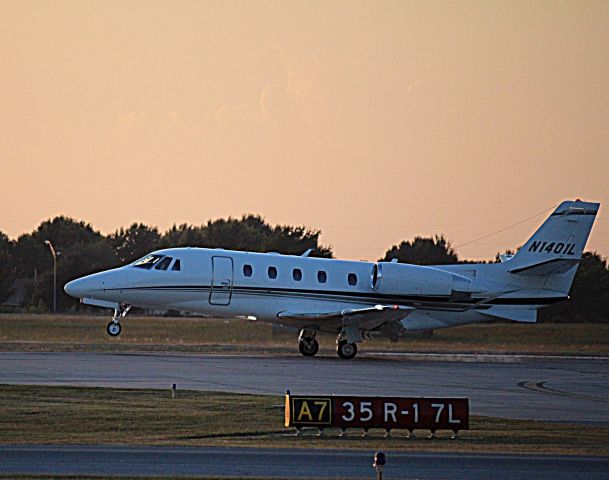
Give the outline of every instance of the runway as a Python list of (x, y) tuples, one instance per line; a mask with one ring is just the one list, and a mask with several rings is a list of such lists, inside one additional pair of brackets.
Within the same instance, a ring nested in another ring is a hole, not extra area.
[[(297, 449), (287, 450), (275, 449), (225, 448), (91, 446), (0, 446), (0, 474), (47, 474), (51, 472), (55, 475), (154, 476), (194, 476), (308, 478), (373, 478), (372, 459), (374, 452)], [(543, 480), (606, 479), (609, 466), (609, 458), (588, 457), (463, 454), (386, 452), (388, 461), (383, 475), (392, 479), (433, 479), (442, 478), (480, 480), (520, 480), (524, 478), (534, 478)]]
[(354, 362), (328, 357), (305, 358), (298, 356), (273, 357), (253, 356), (91, 353), (46, 353), (0, 352), (0, 384), (76, 385), (139, 388), (168, 388), (175, 382), (178, 389), (282, 395), (288, 389), (295, 394), (385, 395), (406, 396), (445, 396), (468, 397), (472, 414), (513, 418), (609, 425), (609, 359), (529, 358), (477, 363), (457, 361), (387, 360), (358, 357)]

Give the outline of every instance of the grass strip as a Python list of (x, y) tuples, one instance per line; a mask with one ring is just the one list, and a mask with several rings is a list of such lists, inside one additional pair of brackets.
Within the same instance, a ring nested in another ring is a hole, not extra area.
[[(217, 319), (149, 317), (127, 316), (123, 321), (123, 332), (119, 338), (110, 338), (104, 330), (110, 316), (9, 314), (0, 314), (0, 351), (131, 351), (211, 353), (235, 352), (261, 354), (281, 354), (297, 352), (297, 332), (275, 332), (269, 324), (239, 320), (224, 321)], [(361, 350), (423, 352), (518, 353), (584, 355), (609, 355), (609, 324), (539, 324), (489, 323), (436, 330), (432, 336), (408, 336), (398, 342), (376, 340), (366, 343)], [(335, 336), (320, 333), (321, 353), (334, 354)]]
[(361, 438), (361, 430), (351, 429), (345, 437), (338, 437), (337, 432), (329, 429), (319, 438), (312, 429), (299, 437), (294, 436), (292, 430), (283, 429), (283, 397), (188, 391), (178, 391), (175, 399), (169, 390), (0, 385), (0, 444), (82, 444), (275, 447), (280, 448), (308, 448), (424, 451), (538, 454), (609, 455), (609, 428), (474, 416), (470, 422), (471, 430), (462, 432), (456, 440), (451, 440), (449, 432), (439, 432), (436, 439), (428, 438), (429, 432), (418, 430), (416, 439), (408, 439), (405, 432), (393, 431), (389, 438), (382, 438), (383, 431), (371, 430), (369, 437)]

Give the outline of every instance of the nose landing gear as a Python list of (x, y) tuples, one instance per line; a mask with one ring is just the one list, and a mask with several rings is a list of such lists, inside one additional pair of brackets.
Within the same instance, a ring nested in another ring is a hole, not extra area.
[(107, 328), (107, 332), (109, 336), (115, 337), (120, 335), (121, 331), (120, 318), (125, 316), (131, 308), (131, 306), (123, 302), (124, 303), (119, 304), (117, 308), (114, 309), (114, 314), (112, 320), (108, 323)]
[(108, 323), (107, 328), (107, 334), (114, 337), (120, 335), (121, 331), (121, 327), (120, 323), (116, 322), (113, 320)]

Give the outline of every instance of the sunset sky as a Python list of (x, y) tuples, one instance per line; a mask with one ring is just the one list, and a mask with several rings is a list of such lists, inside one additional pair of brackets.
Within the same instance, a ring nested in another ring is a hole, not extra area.
[(418, 235), (445, 233), (462, 258), (491, 258), (497, 251), (521, 245), (548, 212), (499, 234), (460, 246), (548, 209), (567, 198), (603, 202), (588, 248), (609, 256), (609, 2), (603, 1), (259, 1), (0, 1), (0, 229), (12, 238), (36, 228), (41, 221), (62, 213), (91, 223), (105, 234), (138, 220), (165, 229), (175, 223), (199, 224), (215, 218), (257, 213), (272, 223), (303, 225), (322, 230), (322, 243), (332, 245), (338, 258), (377, 260), (391, 245)]

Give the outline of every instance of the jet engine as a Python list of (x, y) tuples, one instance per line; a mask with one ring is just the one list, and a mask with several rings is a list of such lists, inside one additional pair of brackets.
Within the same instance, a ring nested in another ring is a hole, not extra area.
[(446, 296), (451, 295), (456, 287), (455, 283), (461, 284), (467, 282), (465, 278), (433, 267), (404, 264), (380, 262), (374, 265), (372, 273), (372, 288), (380, 294), (395, 295), (407, 295)]

